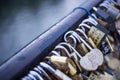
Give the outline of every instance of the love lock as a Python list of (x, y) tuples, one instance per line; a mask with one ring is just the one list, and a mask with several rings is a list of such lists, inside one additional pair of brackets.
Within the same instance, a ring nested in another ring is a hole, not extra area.
[[(79, 25), (79, 29), (80, 27), (84, 30), (84, 32), (86, 32), (90, 38), (91, 37), (91, 38), (96, 45), (96, 46), (99, 46), (100, 43), (103, 41), (104, 38), (105, 38), (107, 43), (107, 42), (111, 50), (111, 52), (114, 52), (114, 50), (113, 47), (111, 45), (109, 40), (114, 41), (114, 40), (112, 36), (106, 34), (108, 34), (108, 31), (104, 27), (101, 26), (101, 27), (96, 25), (95, 26), (90, 26), (88, 24), (85, 24), (85, 22), (88, 22), (93, 24), (93, 22), (88, 19), (88, 20), (85, 20), (85, 21), (84, 20), (82, 24)], [(95, 26), (97, 26), (97, 28)], [(102, 22), (103, 23), (103, 22)], [(107, 36), (106, 35), (107, 35)], [(106, 36), (106, 37), (105, 37)]]
[[(74, 43), (75, 46), (73, 46), (78, 52), (82, 53), (82, 55), (86, 54), (88, 51), (86, 47), (81, 41), (78, 37), (79, 36), (77, 36), (74, 34), (72, 33), (75, 31), (68, 31), (64, 36), (64, 40), (69, 43), (71, 42), (68, 40), (67, 41), (67, 37), (69, 37), (69, 35), (74, 37), (75, 40)], [(87, 36), (86, 35), (86, 37), (87, 37)], [(77, 42), (77, 43), (76, 44), (76, 42)]]
[(99, 67), (98, 66), (102, 65), (103, 61), (103, 56), (102, 52), (98, 49), (96, 48), (94, 49), (89, 46), (87, 42), (86, 44), (86, 41), (81, 38), (77, 33), (73, 31), (74, 34), (79, 37), (80, 40), (85, 44), (88, 49), (90, 49), (90, 52), (88, 53), (83, 57), (71, 46), (71, 48), (75, 51), (77, 55), (80, 59), (80, 65), (85, 69), (89, 71), (95, 70)]
[(69, 51), (70, 52), (65, 54), (69, 54), (69, 58), (71, 58), (73, 60), (77, 67), (79, 71), (77, 72), (82, 72), (82, 70), (78, 61), (79, 60), (76, 54), (77, 53), (72, 50), (74, 49), (72, 49), (70, 44), (65, 42), (63, 42), (59, 44), (58, 45), (66, 47)]

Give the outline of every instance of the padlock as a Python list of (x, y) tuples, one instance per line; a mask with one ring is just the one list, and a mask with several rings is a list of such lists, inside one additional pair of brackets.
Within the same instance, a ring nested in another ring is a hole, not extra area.
[(71, 61), (73, 60), (66, 58), (68, 57), (60, 56), (62, 57), (55, 56), (51, 56), (51, 61), (52, 63), (56, 63), (62, 65), (60, 66), (61, 68), (63, 64), (64, 69), (67, 68), (67, 70), (68, 70), (70, 75), (72, 76), (76, 74), (77, 70), (76, 72), (76, 65)]
[(85, 55), (87, 51), (88, 53), (86, 46), (80, 42), (82, 41), (80, 40), (79, 40), (78, 36), (74, 35), (73, 32), (74, 31), (69, 31), (64, 35), (64, 39), (67, 43), (68, 41), (66, 39), (69, 34), (70, 36), (70, 34), (74, 36), (78, 42), (74, 48), (76, 48), (78, 52), (82, 53), (82, 55)]
[[(82, 26), (86, 30), (87, 29), (87, 32), (86, 32), (90, 38), (91, 37), (94, 43), (94, 41), (97, 47), (100, 47), (101, 48), (100, 46), (101, 46), (101, 43), (104, 41), (105, 38), (107, 43), (108, 43), (109, 47), (111, 49), (111, 52), (114, 52), (114, 50), (113, 47), (111, 47), (111, 44), (110, 41), (107, 39), (107, 37), (111, 39), (111, 36), (108, 35), (108, 36), (106, 37), (106, 34), (108, 34), (108, 32), (105, 29), (102, 29), (102, 27), (100, 27), (98, 30), (96, 27), (93, 26), (91, 28), (86, 27), (86, 25), (83, 26), (81, 25), (79, 26), (80, 27)], [(102, 32), (101, 30), (103, 30), (104, 32)], [(100, 31), (99, 29), (101, 29)], [(105, 52), (104, 54), (106, 54)], [(100, 49), (103, 50), (103, 49)], [(106, 32), (104, 33), (104, 32)], [(82, 23), (83, 24), (83, 23)], [(87, 25), (88, 26), (88, 25)], [(105, 37), (106, 37), (106, 38)], [(112, 39), (113, 39), (113, 38)], [(107, 46), (107, 45), (106, 45)], [(105, 47), (104, 47), (105, 48)], [(108, 53), (108, 52), (107, 53)]]
[(79, 59), (78, 58), (76, 54), (76, 51), (75, 53), (73, 49), (72, 49), (70, 44), (65, 42), (63, 42), (58, 45), (60, 45), (68, 47), (70, 51), (69, 53), (70, 57), (68, 58), (71, 58), (75, 63), (77, 67), (78, 71), (79, 72), (77, 73), (82, 72), (82, 70), (79, 63), (78, 62)]
[[(98, 66), (102, 65), (103, 61), (103, 54), (102, 53), (99, 49), (95, 48), (97, 49), (93, 49), (89, 46), (90, 45), (86, 43), (85, 40), (83, 40), (79, 35), (79, 39), (90, 49), (90, 52), (88, 53), (83, 57), (79, 55), (79, 52), (78, 54), (76, 50), (76, 54), (77, 54), (80, 59), (81, 57), (80, 62), (81, 66), (85, 69), (89, 71), (90, 70), (95, 70), (99, 67)], [(74, 32), (74, 34), (78, 35), (78, 34)], [(75, 50), (75, 49), (74, 48), (74, 50)], [(87, 63), (86, 64), (86, 62), (87, 62)]]
[(89, 33), (88, 31), (88, 36), (92, 38), (93, 42), (98, 46), (101, 42), (105, 35), (105, 33), (101, 32), (101, 31), (94, 27), (91, 27)]
[(49, 71), (50, 74), (53, 80), (72, 80), (72, 79), (58, 69), (56, 69), (56, 70), (51, 67), (51, 66), (43, 62), (40, 62), (40, 66), (44, 68)]
[[(51, 61), (52, 63), (56, 63), (57, 62), (60, 65), (61, 68), (63, 66), (63, 69), (67, 69), (67, 66), (69, 68), (69, 73), (70, 73), (70, 75), (73, 75), (76, 74), (77, 71), (76, 71), (76, 66), (73, 61), (70, 59), (66, 58), (69, 57), (70, 58), (70, 54), (69, 54), (68, 50), (67, 50), (68, 48), (65, 48), (65, 46), (60, 45), (59, 43), (58, 45), (55, 47), (55, 49), (61, 49), (61, 50), (64, 50), (65, 52), (64, 55), (60, 57), (61, 56), (57, 57), (57, 56), (51, 56)], [(67, 56), (65, 57), (64, 55), (67, 54)], [(61, 66), (60, 64), (62, 64)], [(63, 56), (64, 56), (64, 57)], [(55, 60), (55, 61), (54, 61)], [(65, 66), (66, 66), (66, 67)], [(60, 69), (60, 68), (59, 68)]]
[[(107, 26), (102, 26), (109, 30), (111, 35), (114, 37), (116, 43), (118, 43), (116, 41), (119, 40), (118, 42), (120, 43), (120, 36), (115, 26), (115, 22), (114, 24), (115, 21), (107, 14), (99, 8), (98, 9), (94, 7), (94, 9), (96, 13), (96, 15), (97, 15), (102, 18), (102, 20), (106, 21), (107, 22)], [(102, 13), (102, 14), (101, 15), (101, 13)]]

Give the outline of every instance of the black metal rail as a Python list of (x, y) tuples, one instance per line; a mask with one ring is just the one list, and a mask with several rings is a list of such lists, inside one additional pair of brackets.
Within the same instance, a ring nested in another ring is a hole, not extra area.
[[(87, 14), (82, 10), (78, 9), (73, 12), (72, 12), (60, 21), (54, 25), (43, 34), (39, 36), (26, 46), (17, 53), (11, 58), (7, 61), (1, 66), (0, 67), (0, 80), (9, 80), (14, 79), (12, 80), (18, 79), (34, 66), (40, 62), (38, 61), (41, 61), (44, 57), (48, 55), (48, 54), (54, 47), (56, 45), (62, 41), (63, 41), (63, 36), (65, 32), (71, 29), (75, 29), (77, 27), (81, 20), (83, 20), (85, 18), (85, 14)], [(90, 10), (91, 8), (101, 2), (103, 0), (88, 0), (88, 1), (81, 5), (81, 6), (86, 8)]]

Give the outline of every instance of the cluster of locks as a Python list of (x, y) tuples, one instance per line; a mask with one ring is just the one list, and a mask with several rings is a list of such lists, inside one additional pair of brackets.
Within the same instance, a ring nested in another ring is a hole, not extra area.
[(119, 78), (120, 72), (120, 61), (119, 63), (120, 55), (120, 36), (116, 28), (115, 23), (116, 20), (119, 20), (120, 16), (119, 9), (119, 3), (116, 2), (112, 0), (107, 0), (100, 4), (101, 5), (97, 8), (93, 7), (94, 12), (92, 14), (91, 13), (92, 17), (90, 15), (80, 23), (78, 27), (73, 32), (72, 30), (65, 33), (64, 37), (64, 41), (58, 44), (49, 54), (49, 55), (44, 58), (42, 62), (41, 62), (32, 70), (30, 70), (28, 74), (21, 79), (24, 80), (120, 80), (120, 76)]

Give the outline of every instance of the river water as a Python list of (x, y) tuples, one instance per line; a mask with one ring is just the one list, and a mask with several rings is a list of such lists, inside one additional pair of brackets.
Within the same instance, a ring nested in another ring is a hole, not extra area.
[(65, 16), (76, 7), (80, 5), (81, 4), (87, 0), (1, 0), (0, 3), (0, 64), (7, 60), (7, 59), (11, 57), (19, 50), (35, 38), (39, 35), (41, 34), (54, 24), (64, 17)]

